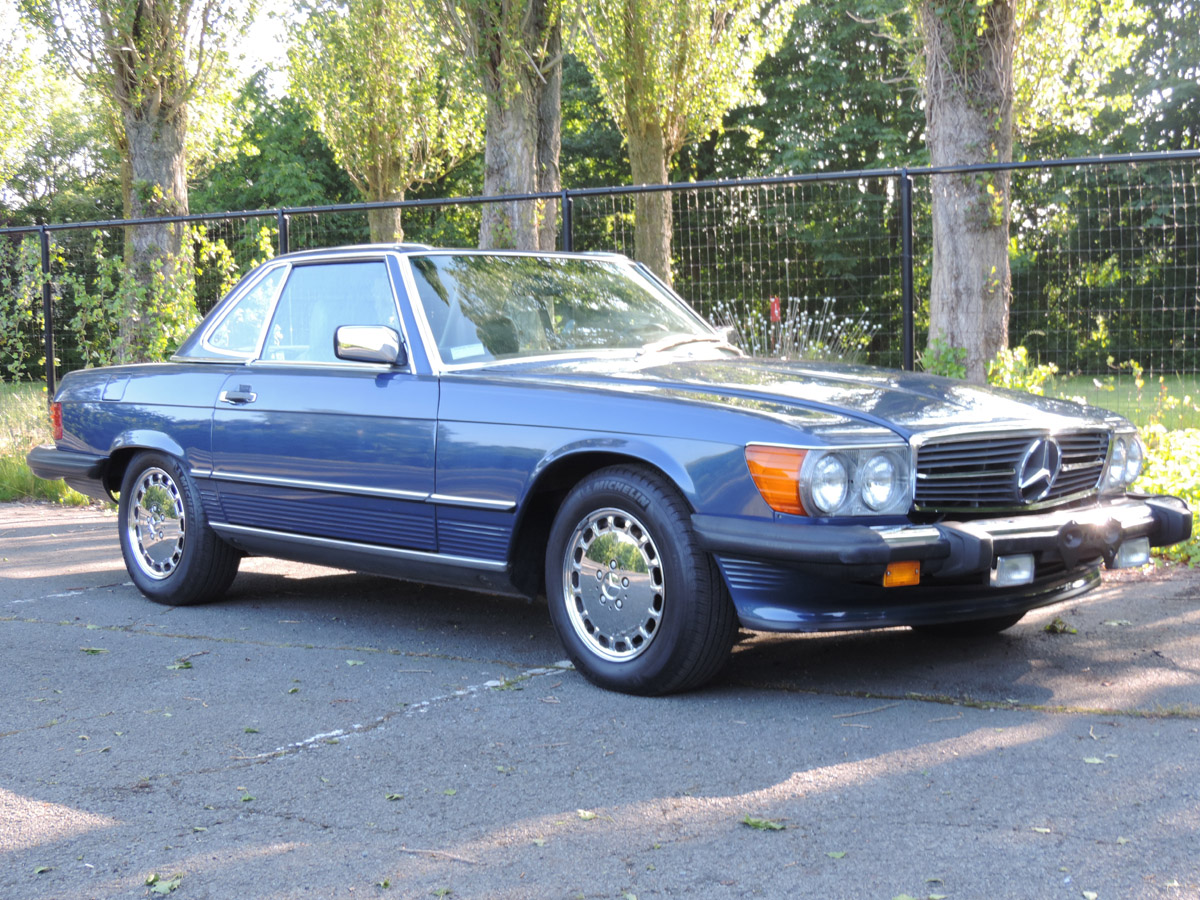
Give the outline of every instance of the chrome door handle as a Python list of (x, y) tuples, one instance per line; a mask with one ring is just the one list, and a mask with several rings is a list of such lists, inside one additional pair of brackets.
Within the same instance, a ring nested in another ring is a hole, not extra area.
[(234, 391), (222, 391), (217, 399), (221, 402), (237, 405), (252, 403), (256, 401), (257, 395), (251, 389), (250, 385), (240, 385), (238, 389)]

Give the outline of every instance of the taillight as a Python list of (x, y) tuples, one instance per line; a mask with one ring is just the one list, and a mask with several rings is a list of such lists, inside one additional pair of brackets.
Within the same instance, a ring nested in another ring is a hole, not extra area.
[(58, 441), (63, 438), (62, 407), (60, 402), (50, 402), (50, 418), (53, 440)]

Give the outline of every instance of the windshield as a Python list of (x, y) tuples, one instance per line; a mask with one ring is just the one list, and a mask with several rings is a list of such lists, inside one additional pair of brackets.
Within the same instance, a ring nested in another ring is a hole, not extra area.
[(648, 345), (673, 346), (693, 340), (710, 341), (719, 339), (697, 316), (628, 264), (614, 260), (571, 257), (469, 254), (429, 254), (410, 258), (420, 300), (443, 362), (452, 365), (562, 352), (604, 350), (640, 350)]

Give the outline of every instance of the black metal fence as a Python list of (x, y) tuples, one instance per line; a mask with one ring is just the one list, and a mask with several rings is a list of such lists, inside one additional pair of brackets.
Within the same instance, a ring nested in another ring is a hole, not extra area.
[[(673, 285), (699, 312), (748, 332), (771, 319), (772, 297), (784, 323), (806, 330), (810, 348), (838, 333), (854, 337), (847, 345), (865, 362), (912, 369), (925, 343), (931, 251), (930, 198), (934, 178), (963, 172), (1009, 170), (1012, 196), (1010, 344), (1027, 347), (1033, 362), (1057, 366), (1060, 391), (1119, 408), (1127, 401), (1121, 393), (1098, 397), (1140, 368), (1200, 397), (1200, 151), (969, 167), (892, 169), (648, 187), (595, 188), (499, 199), (478, 197), (382, 204), (403, 207), (404, 239), (447, 247), (477, 244), (481, 205), (496, 202), (538, 202), (555, 212), (561, 249), (633, 252), (634, 197), (639, 191), (662, 190), (673, 197)], [(64, 371), (101, 362), (118, 323), (106, 299), (121, 288), (123, 247), (127, 232), (148, 222), (109, 221), (0, 229), (0, 374), (8, 380), (44, 376), (51, 387)], [(368, 241), (367, 204), (188, 216), (169, 220), (185, 230), (194, 266), (188, 278), (189, 300), (202, 316), (253, 263), (292, 250)]]

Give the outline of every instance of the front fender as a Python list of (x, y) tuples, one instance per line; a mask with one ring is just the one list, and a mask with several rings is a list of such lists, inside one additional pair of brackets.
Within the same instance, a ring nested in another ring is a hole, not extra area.
[[(621, 436), (589, 436), (558, 447), (545, 454), (532, 471), (519, 505), (523, 506), (528, 496), (538, 491), (541, 481), (551, 472), (578, 468), (574, 463), (580, 463), (584, 469), (592, 469), (626, 460), (650, 465), (663, 473), (694, 507), (697, 499), (695, 482), (687, 466), (678, 456), (651, 442), (641, 438), (628, 438)], [(584, 464), (587, 458), (595, 459), (598, 463), (593, 466)], [(603, 460), (611, 457), (612, 463)]]

